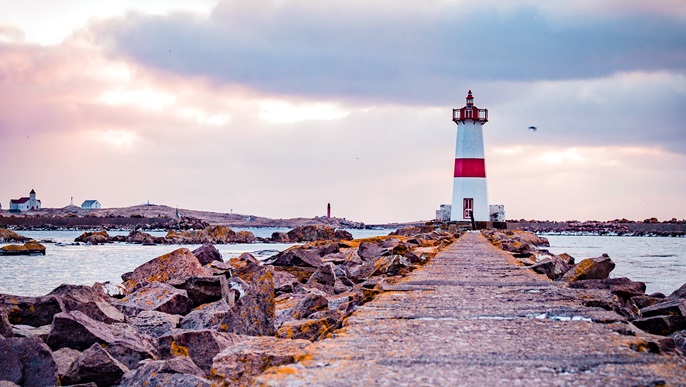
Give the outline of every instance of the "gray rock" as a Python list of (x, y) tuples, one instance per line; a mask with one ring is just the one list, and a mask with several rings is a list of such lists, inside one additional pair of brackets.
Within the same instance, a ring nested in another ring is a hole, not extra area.
[(215, 302), (203, 305), (188, 313), (181, 321), (179, 328), (184, 329), (197, 330), (211, 328), (217, 328), (229, 310), (229, 306), (223, 299)]
[(80, 356), (82, 352), (71, 348), (65, 347), (53, 352), (53, 357), (57, 365), (59, 377), (63, 376), (69, 368), (74, 361)]
[(665, 336), (678, 331), (686, 330), (686, 317), (673, 315), (671, 316), (660, 316), (650, 317), (633, 320), (632, 323), (633, 324), (640, 329), (652, 334), (661, 335)]
[(58, 379), (58, 371), (57, 366), (49, 347), (37, 337), (30, 337), (26, 338), (16, 338), (0, 339), (0, 374), (0, 380), (5, 380), (26, 387), (41, 387), (57, 385)]
[(30, 297), (2, 294), (0, 303), (4, 303), (8, 319), (11, 324), (19, 324), (37, 327), (51, 324), (54, 315), (63, 311), (63, 306), (61, 300), (55, 296)]
[(198, 277), (194, 276), (188, 278), (182, 282), (178, 283), (169, 283), (179, 289), (187, 291), (187, 296), (193, 301), (193, 305), (196, 306), (220, 300), (228, 292), (228, 288), (226, 284), (226, 277), (222, 276), (210, 276)]
[(193, 302), (188, 296), (185, 290), (178, 289), (168, 284), (159, 282), (152, 282), (137, 290), (123, 299), (116, 301), (114, 304), (128, 315), (135, 315), (145, 310), (152, 310), (170, 314), (179, 314), (183, 315), (189, 312), (193, 306)]
[[(146, 360), (141, 362), (135, 370), (131, 370), (126, 374), (123, 377), (119, 387), (143, 387), (166, 386), (173, 386), (172, 381), (166, 378), (174, 375), (188, 377), (200, 378), (200, 380), (192, 379), (185, 379), (190, 383), (186, 384), (175, 384), (179, 386), (204, 386), (203, 381), (204, 373), (188, 356), (179, 356), (164, 360)], [(178, 378), (173, 381), (178, 383)], [(204, 382), (209, 383), (205, 380)]]
[(96, 343), (82, 353), (70, 366), (61, 379), (62, 384), (67, 385), (93, 382), (99, 386), (110, 386), (119, 383), (123, 375), (129, 371), (127, 367), (112, 357), (101, 345)]
[(239, 341), (238, 336), (231, 334), (208, 329), (202, 330), (190, 330), (178, 329), (158, 338), (158, 346), (161, 359), (169, 359), (178, 356), (187, 356), (204, 372), (208, 374), (212, 366), (212, 361), (213, 357), (226, 348)]
[(85, 314), (93, 319), (107, 323), (122, 322), (126, 319), (122, 313), (109, 303), (110, 297), (100, 288), (89, 287), (91, 286), (63, 284), (51, 291), (47, 296), (57, 296), (61, 301), (63, 306), (62, 311), (67, 312), (77, 310)]
[(43, 341), (46, 341), (51, 329), (51, 325), (47, 325), (40, 327), (34, 327), (27, 325), (16, 324), (12, 328), (12, 332), (15, 337), (28, 337), (35, 336), (39, 338)]
[(299, 246), (295, 246), (284, 251), (276, 255), (270, 262), (271, 265), (276, 266), (288, 266), (286, 267), (295, 266), (316, 268), (321, 265), (322, 261), (321, 257), (317, 249), (307, 249)]
[(129, 277), (124, 284), (128, 291), (133, 291), (138, 285), (153, 282), (166, 282), (170, 280), (182, 280), (194, 276), (205, 276), (207, 273), (193, 253), (186, 248), (181, 248), (153, 259), (137, 267)]
[(7, 337), (5, 338), (13, 337), (13, 333), (12, 326), (9, 321), (6, 310), (2, 307), (0, 307), (0, 337)]
[(686, 283), (683, 285), (668, 296), (670, 298), (686, 298)]
[(129, 320), (130, 325), (136, 329), (139, 333), (156, 338), (161, 336), (178, 327), (183, 316), (156, 311), (143, 311)]
[(675, 299), (667, 299), (661, 302), (648, 306), (644, 308), (640, 309), (641, 317), (650, 317), (654, 316), (667, 315), (686, 316), (686, 299), (673, 298)]
[(335, 266), (332, 262), (329, 262), (321, 264), (308, 280), (307, 283), (308, 286), (313, 286), (313, 284), (319, 284), (328, 287), (333, 287), (336, 281)]

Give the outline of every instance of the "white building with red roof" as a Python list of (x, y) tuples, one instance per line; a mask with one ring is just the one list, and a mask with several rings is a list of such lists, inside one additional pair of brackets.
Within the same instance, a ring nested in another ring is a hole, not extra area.
[(29, 197), (23, 197), (19, 199), (11, 199), (9, 209), (10, 212), (19, 212), (24, 211), (37, 210), (41, 208), (41, 201), (36, 199), (36, 194), (33, 188), (30, 192)]

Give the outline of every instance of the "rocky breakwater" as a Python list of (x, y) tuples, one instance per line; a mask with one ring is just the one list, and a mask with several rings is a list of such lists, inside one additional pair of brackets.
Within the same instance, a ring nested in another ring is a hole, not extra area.
[[(455, 239), (454, 233), (434, 229), (417, 234), (402, 232), (398, 235), (358, 240), (345, 239), (312, 241), (283, 251), (266, 262), (261, 262), (248, 253), (225, 261), (213, 245), (206, 244), (193, 251), (181, 248), (153, 259), (124, 275), (120, 294), (112, 296), (101, 283), (91, 286), (63, 285), (42, 297), (26, 297), (4, 294), (0, 297), (0, 384), (28, 386), (76, 385), (119, 386), (171, 385), (184, 386), (224, 386), (245, 385), (269, 366), (291, 363), (306, 354), (305, 348), (342, 325), (342, 320), (363, 303), (384, 291), (384, 287), (424, 263)], [(327, 230), (317, 230), (322, 235), (329, 235)]]
[[(645, 294), (645, 283), (633, 281), (626, 277), (610, 278), (609, 275), (616, 265), (607, 254), (592, 258), (586, 258), (576, 263), (574, 258), (567, 254), (554, 255), (545, 250), (541, 250), (538, 246), (549, 246), (547, 239), (524, 231), (506, 231), (488, 230), (482, 232), (492, 244), (513, 254), (520, 264), (552, 280), (566, 283), (568, 287), (586, 290), (584, 305), (598, 307), (613, 311), (623, 316), (635, 327), (654, 336), (654, 340), (644, 342), (645, 349), (654, 352), (678, 352), (686, 356), (686, 283), (667, 297), (661, 293)], [(623, 334), (635, 335), (631, 329), (627, 329)]]

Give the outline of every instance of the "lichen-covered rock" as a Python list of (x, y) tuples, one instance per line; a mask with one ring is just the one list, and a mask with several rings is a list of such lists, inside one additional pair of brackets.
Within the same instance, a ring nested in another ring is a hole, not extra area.
[(7, 245), (0, 248), (0, 255), (36, 255), (40, 254), (45, 255), (47, 249), (43, 245), (35, 241), (29, 241), (21, 245)]
[(580, 280), (599, 279), (606, 279), (614, 268), (615, 264), (607, 254), (603, 254), (602, 256), (594, 258), (587, 258), (575, 265), (566, 273), (560, 279), (567, 282), (571, 282)]
[(412, 267), (412, 264), (404, 257), (400, 255), (391, 255), (387, 256), (383, 256), (376, 260), (373, 265), (377, 269), (373, 273), (373, 275), (379, 275), (384, 274), (388, 276), (393, 276), (406, 274)]
[(204, 378), (205, 374), (189, 357), (183, 356), (179, 356), (164, 360), (146, 360), (141, 362), (135, 370), (132, 370), (123, 376), (119, 387), (154, 387), (158, 386), (171, 387), (210, 387), (211, 383)]
[(262, 373), (266, 368), (276, 366), (293, 363), (297, 359), (306, 355), (305, 349), (312, 343), (305, 340), (288, 340), (265, 336), (259, 337), (242, 337), (242, 341), (225, 349), (214, 358), (211, 371), (213, 384), (219, 387), (242, 386), (250, 385), (254, 377)]
[(108, 233), (104, 231), (86, 232), (79, 236), (80, 237), (75, 238), (75, 242), (78, 242), (94, 244), (99, 244), (110, 243), (110, 237)]
[(273, 335), (274, 331), (275, 307), (275, 297), (274, 292), (273, 269), (271, 266), (265, 266), (253, 274), (249, 282), (250, 286), (245, 294), (231, 306), (227, 314), (222, 321), (220, 330), (241, 334), (254, 336), (261, 335)]
[(270, 239), (272, 242), (279, 243), (288, 243), (291, 241), (290, 240), (287, 234), (283, 232), (275, 232), (271, 235)]
[(129, 324), (140, 333), (155, 338), (159, 337), (179, 327), (180, 322), (183, 316), (176, 314), (172, 314), (156, 311), (147, 311), (147, 310), (139, 313), (134, 317), (129, 320)]
[(223, 299), (215, 302), (202, 305), (189, 313), (182, 318), (179, 328), (183, 329), (196, 330), (211, 328), (217, 328), (229, 310), (229, 306)]
[(248, 253), (243, 253), (238, 257), (233, 257), (229, 259), (230, 264), (232, 268), (232, 272), (233, 276), (237, 276), (245, 280), (256, 270), (258, 270), (261, 265), (260, 261), (253, 256), (252, 254)]
[(182, 281), (193, 276), (205, 276), (206, 272), (193, 253), (188, 248), (181, 248), (151, 260), (136, 268), (128, 278), (124, 285), (128, 291), (133, 291), (137, 284), (157, 282), (166, 282), (174, 279)]
[(178, 356), (188, 356), (204, 373), (209, 373), (212, 366), (212, 359), (221, 351), (239, 341), (238, 336), (229, 333), (219, 332), (207, 329), (203, 330), (194, 330), (176, 329), (158, 338), (158, 346), (161, 359), (168, 359)]
[(94, 344), (82, 353), (70, 366), (62, 377), (61, 381), (63, 385), (70, 385), (84, 383), (94, 382), (99, 386), (109, 386), (117, 384), (125, 373), (129, 371), (127, 367), (115, 359), (99, 344)]
[(46, 344), (37, 337), (30, 337), (28, 338), (12, 338), (4, 339), (0, 338), (0, 380), (5, 380), (23, 386), (37, 387), (54, 386), (58, 384), (58, 372), (57, 365), (50, 350)]
[(5, 307), (10, 324), (20, 324), (37, 327), (51, 324), (54, 315), (63, 311), (63, 306), (61, 300), (55, 296), (44, 296), (38, 297), (18, 296), (6, 294), (1, 294), (0, 298)]
[(217, 225), (215, 226), (208, 226), (201, 230), (176, 231), (170, 230), (165, 237), (166, 243), (185, 244), (216, 244), (239, 243), (253, 243), (256, 239), (252, 233), (246, 231), (242, 231), (237, 233), (225, 226)]
[(290, 311), (289, 314), (292, 318), (297, 319), (303, 319), (309, 317), (313, 313), (327, 308), (329, 301), (325, 296), (313, 294), (308, 294), (301, 299)]
[(323, 240), (330, 240), (334, 241), (345, 240), (353, 240), (352, 235), (348, 232), (344, 230), (337, 230), (332, 227), (323, 225), (308, 225), (297, 227), (291, 230), (287, 234), (290, 242), (303, 242)]
[(326, 318), (298, 320), (293, 320), (285, 322), (276, 332), (276, 337), (291, 339), (300, 339), (313, 341), (334, 329), (336, 323), (336, 319), (324, 317)]
[(204, 266), (211, 263), (215, 261), (223, 262), (221, 253), (217, 250), (215, 246), (211, 244), (203, 244), (202, 246), (192, 251), (192, 252), (196, 257), (201, 265)]
[(158, 311), (163, 313), (184, 315), (192, 309), (193, 303), (185, 290), (178, 289), (165, 283), (153, 282), (139, 289), (120, 300), (115, 301), (115, 305), (121, 309), (125, 314), (132, 316), (146, 310)]

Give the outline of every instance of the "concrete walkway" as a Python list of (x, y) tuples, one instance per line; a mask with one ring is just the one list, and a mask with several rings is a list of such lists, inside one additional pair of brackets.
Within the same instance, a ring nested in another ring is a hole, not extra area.
[(686, 385), (686, 360), (682, 357), (655, 354), (633, 350), (646, 344), (640, 338), (616, 333), (629, 327), (618, 314), (601, 309), (582, 306), (581, 299), (591, 297), (589, 291), (570, 289), (516, 265), (510, 255), (490, 245), (480, 233), (467, 233), (429, 263), (356, 311), (334, 337), (312, 344), (309, 355), (295, 364), (270, 369), (257, 379), (257, 385), (289, 386), (427, 386), (477, 385), (481, 386), (546, 385), (632, 386), (637, 385)]

